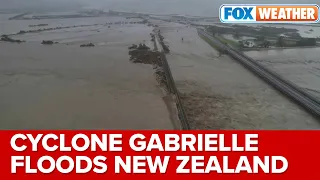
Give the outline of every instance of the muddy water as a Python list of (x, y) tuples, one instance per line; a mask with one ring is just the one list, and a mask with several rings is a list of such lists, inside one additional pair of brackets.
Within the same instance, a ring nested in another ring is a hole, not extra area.
[[(131, 18), (133, 19), (127, 19), (123, 17), (112, 16), (108, 17), (94, 17), (90, 18), (60, 19), (53, 19), (31, 20), (9, 20), (7, 19), (14, 16), (17, 14), (0, 14), (0, 34), (7, 34), (16, 33), (22, 30), (42, 29), (43, 28), (51, 28), (67, 26), (84, 25), (102, 24), (115, 22), (124, 21), (128, 22), (142, 20), (140, 19)], [(29, 25), (36, 25), (39, 24), (48, 24), (48, 26), (38, 27), (29, 27)]]
[(305, 89), (315, 96), (320, 98), (320, 63), (319, 54), (320, 48), (302, 48), (298, 49), (273, 50), (261, 51), (254, 51), (246, 52), (246, 54), (255, 59), (262, 64), (270, 68), (287, 79), (295, 83), (301, 87)]
[[(181, 14), (185, 15), (208, 16), (218, 16), (219, 8), (222, 4), (275, 4), (280, 2), (276, 0), (241, 0), (243, 1), (235, 0), (175, 0), (163, 0), (159, 1), (155, 0), (146, 1), (138, 0), (126, 0), (128, 1), (120, 0), (109, 1), (95, 0), (96, 1), (91, 0), (98, 3), (88, 3), (90, 8), (98, 8), (126, 10), (126, 11), (131, 12), (135, 11), (138, 12), (146, 12), (160, 14)], [(299, 4), (303, 3), (306, 4), (310, 3), (311, 4), (319, 4), (320, 0), (282, 0), (281, 3), (286, 5), (287, 3), (291, 4), (295, 3)]]
[[(92, 29), (85, 29), (81, 32), (77, 32), (76, 28), (71, 32), (72, 36), (66, 35), (62, 32), (43, 33), (23, 36), (18, 38), (24, 38), (30, 42), (20, 44), (0, 43), (0, 129), (7, 129), (169, 129), (173, 128), (167, 108), (163, 98), (163, 93), (159, 87), (154, 76), (154, 71), (150, 65), (134, 64), (129, 61), (128, 46), (134, 43), (139, 43), (145, 41), (150, 44), (149, 33), (153, 30), (145, 25), (137, 25), (133, 27), (114, 27), (111, 31), (102, 26), (101, 33), (89, 33)], [(56, 44), (52, 46), (45, 46), (40, 44), (41, 39), (63, 39), (70, 44)], [(79, 45), (84, 42), (93, 42), (98, 46), (91, 48), (80, 48)]]
[(201, 39), (199, 38), (195, 29), (181, 25), (175, 24), (168, 25), (168, 24), (159, 23), (166, 42), (169, 44), (171, 52), (167, 57), (179, 90), (182, 94), (183, 102), (185, 106), (192, 128), (199, 129), (319, 129), (320, 125), (317, 120), (262, 81), (256, 77), (232, 59), (224, 55), (220, 56), (216, 51)]
[[(246, 24), (247, 26), (251, 26), (256, 27), (261, 25), (265, 26), (269, 27), (268, 26), (280, 28), (284, 27), (285, 28), (293, 29), (297, 29), (301, 36), (304, 37), (309, 37), (313, 38), (316, 37), (320, 37), (320, 26), (317, 24), (313, 24), (313, 26), (296, 25), (288, 24), (284, 25), (270, 24)], [(313, 31), (310, 31), (311, 30)]]

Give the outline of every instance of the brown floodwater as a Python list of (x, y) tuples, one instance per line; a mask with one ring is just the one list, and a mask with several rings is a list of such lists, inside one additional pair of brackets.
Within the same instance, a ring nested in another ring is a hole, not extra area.
[(320, 99), (320, 65), (319, 52), (320, 48), (299, 48), (295, 49), (288, 49), (256, 51), (251, 51), (245, 53), (260, 63), (276, 72), (299, 86)]
[[(0, 129), (6, 129), (173, 129), (168, 109), (163, 99), (164, 94), (154, 76), (154, 71), (150, 65), (134, 64), (129, 61), (128, 48), (131, 44), (145, 42), (150, 45), (150, 36), (151, 28), (141, 24), (133, 25), (115, 25), (110, 28), (103, 26), (98, 26), (86, 28), (72, 28), (65, 31), (54, 31), (16, 36), (12, 38), (27, 40), (27, 43), (17, 44), (0, 42)], [(60, 42), (51, 46), (41, 45), (41, 40), (54, 40)], [(79, 48), (80, 44), (93, 42), (97, 46), (90, 48)], [(33, 23), (24, 22), (25, 26)], [(109, 22), (107, 17), (103, 22)]]
[(167, 57), (175, 80), (182, 97), (189, 119), (192, 128), (197, 129), (319, 129), (320, 125), (318, 121), (302, 109), (254, 75), (228, 56), (220, 54), (216, 51), (198, 36), (196, 29), (182, 25), (173, 23), (169, 24), (163, 23), (158, 21), (162, 33), (165, 38), (165, 42), (170, 46), (170, 53)]

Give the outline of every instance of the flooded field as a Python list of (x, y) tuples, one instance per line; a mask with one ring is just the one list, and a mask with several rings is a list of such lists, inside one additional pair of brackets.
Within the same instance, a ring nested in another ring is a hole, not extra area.
[(255, 59), (262, 64), (268, 67), (274, 71), (308, 91), (312, 94), (320, 99), (320, 65), (319, 52), (320, 48), (299, 48), (295, 49), (273, 50), (257, 51), (253, 51), (245, 52), (247, 55)]
[[(249, 24), (241, 24), (243, 25), (251, 27), (257, 27), (262, 26), (269, 27), (284, 28), (291, 29), (295, 29), (299, 30), (297, 31), (301, 36), (302, 37), (309, 38), (313, 38), (320, 37), (320, 24), (311, 24), (307, 25), (301, 24), (295, 25), (297, 24), (258, 24), (253, 23)], [(234, 24), (227, 24), (221, 23), (219, 19), (218, 18), (214, 21), (203, 21), (195, 22), (192, 24), (205, 25), (211, 25), (221, 27), (230, 27)]]
[[(141, 63), (137, 64), (130, 62), (127, 48), (133, 44), (143, 43), (152, 49), (153, 45), (150, 34), (154, 28), (146, 24), (132, 23), (142, 21), (142, 19), (110, 16), (106, 17), (66, 19), (34, 20), (7, 20), (12, 15), (0, 15), (0, 35), (7, 34), (16, 34), (9, 37), (27, 42), (19, 43), (0, 42), (0, 129), (7, 129), (174, 129), (173, 116), (169, 106), (170, 103), (155, 76), (155, 71), (152, 65)], [(320, 129), (320, 124), (310, 115), (252, 74), (232, 59), (216, 51), (198, 36), (196, 29), (189, 26), (157, 20), (151, 21), (159, 26), (165, 42), (170, 47), (170, 52), (167, 56), (177, 87), (182, 94), (182, 98), (192, 129)], [(262, 63), (274, 69), (284, 76), (320, 97), (319, 64), (316, 54), (317, 49), (305, 49), (289, 50), (277, 51), (251, 51), (246, 53)], [(50, 41), (57, 42), (50, 45), (42, 45), (41, 41)], [(91, 43), (94, 47), (79, 47)], [(45, 27), (33, 26), (46, 23)], [(20, 30), (26, 32), (17, 34)], [(56, 27), (68, 27), (59, 29)], [(43, 30), (49, 28), (54, 30)]]
[(198, 36), (196, 29), (173, 23), (169, 24), (158, 22), (165, 40), (170, 47), (170, 52), (167, 56), (175, 80), (182, 97), (189, 119), (192, 128), (197, 129), (318, 129), (320, 125), (317, 120), (312, 117), (306, 112), (249, 72), (235, 61), (227, 56), (220, 54), (216, 51)]
[[(319, 25), (317, 24), (315, 25), (314, 23), (312, 26), (300, 25), (296, 25), (292, 24), (288, 25), (289, 24), (284, 25), (272, 24), (267, 24), (269, 25), (264, 25), (262, 26), (267, 26), (280, 28), (285, 27), (283, 28), (293, 29), (297, 29), (301, 36), (304, 37), (312, 37), (312, 38), (316, 37), (320, 37), (320, 23)], [(261, 24), (245, 24), (248, 26), (252, 26), (255, 27), (263, 25)], [(311, 30), (313, 31), (310, 31)]]
[[(0, 129), (7, 129), (173, 129), (169, 111), (163, 98), (164, 94), (154, 76), (154, 71), (150, 65), (132, 63), (129, 61), (128, 48), (131, 44), (145, 43), (151, 46), (150, 34), (153, 28), (143, 24), (120, 24), (110, 26), (96, 25), (88, 27), (73, 28), (12, 36), (14, 38), (26, 40), (28, 42), (19, 44), (14, 43), (0, 42)], [(88, 18), (29, 21), (6, 21), (1, 16), (0, 33), (13, 33), (28, 29), (30, 24), (46, 23), (53, 27), (74, 24), (103, 24), (113, 21), (126, 21), (126, 18), (116, 17), (92, 19)], [(41, 40), (54, 40), (60, 43), (51, 45), (41, 45)], [(82, 43), (93, 43), (96, 47), (79, 48)]]
[[(52, 28), (62, 26), (86, 25), (103, 24), (110, 22), (117, 22), (122, 21), (127, 22), (140, 20), (141, 22), (141, 19), (127, 19), (123, 17), (112, 16), (108, 17), (98, 17), (78, 18), (56, 19), (52, 19), (30, 20), (9, 20), (7, 19), (14, 16), (17, 14), (0, 14), (0, 33), (3, 34), (9, 34), (18, 32), (21, 30), (27, 30), (43, 28)], [(48, 26), (44, 27), (29, 27), (29, 25), (36, 25), (39, 24), (48, 24)]]

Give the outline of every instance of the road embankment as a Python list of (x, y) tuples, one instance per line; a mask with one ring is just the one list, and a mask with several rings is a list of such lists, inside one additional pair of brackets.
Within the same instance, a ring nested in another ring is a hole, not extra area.
[(238, 51), (231, 48), (230, 46), (226, 45), (204, 31), (198, 28), (198, 33), (208, 38), (211, 42), (215, 44), (221, 48), (224, 49), (227, 54), (239, 62), (247, 68), (256, 75), (264, 80), (280, 92), (287, 96), (289, 98), (294, 101), (309, 112), (318, 118), (320, 118), (320, 101), (316, 98), (296, 85), (285, 79), (279, 75), (273, 72), (259, 64), (249, 57)]

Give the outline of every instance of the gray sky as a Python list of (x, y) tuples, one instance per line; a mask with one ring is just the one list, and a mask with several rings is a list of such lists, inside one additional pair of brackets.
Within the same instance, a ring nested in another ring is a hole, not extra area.
[(186, 14), (193, 15), (204, 15), (213, 16), (217, 15), (217, 10), (220, 5), (224, 3), (236, 3), (240, 4), (247, 3), (289, 3), (313, 3), (320, 4), (320, 0), (256, 0), (0, 0), (0, 8), (26, 8), (24, 9), (33, 8), (45, 8), (58, 9), (68, 7), (78, 7), (78, 5), (88, 8), (111, 9), (131, 11), (150, 12), (167, 14), (168, 13)]

